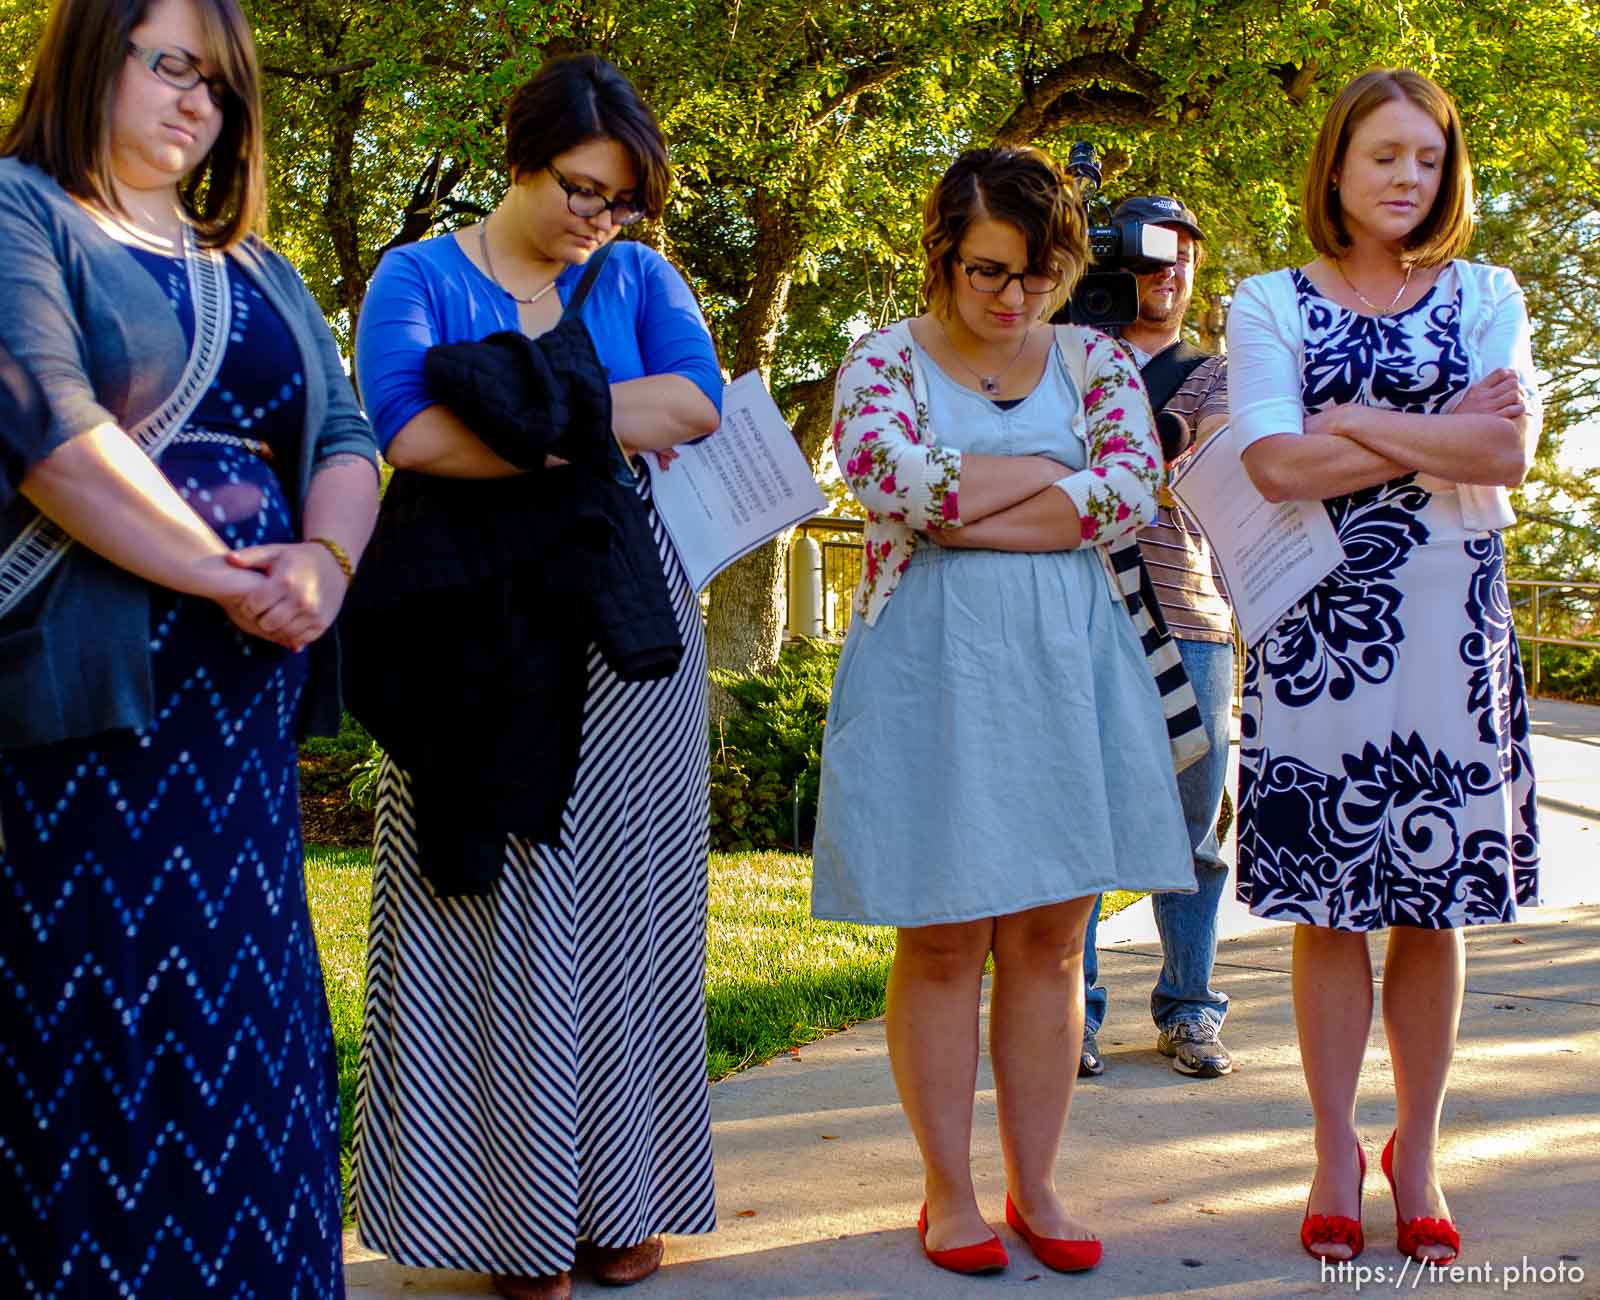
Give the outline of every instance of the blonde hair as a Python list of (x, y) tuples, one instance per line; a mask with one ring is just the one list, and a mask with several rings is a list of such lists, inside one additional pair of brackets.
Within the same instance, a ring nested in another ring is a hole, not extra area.
[(1424, 267), (1441, 265), (1465, 251), (1473, 232), (1473, 184), (1460, 114), (1452, 98), (1430, 78), (1411, 70), (1378, 68), (1364, 73), (1342, 89), (1325, 116), (1309, 162), (1302, 198), (1302, 221), (1311, 243), (1327, 259), (1338, 261), (1352, 243), (1344, 223), (1334, 176), (1343, 163), (1351, 135), (1362, 120), (1386, 103), (1403, 98), (1425, 111), (1439, 127), (1446, 141), (1439, 190), (1427, 216), (1406, 238), (1406, 261)]

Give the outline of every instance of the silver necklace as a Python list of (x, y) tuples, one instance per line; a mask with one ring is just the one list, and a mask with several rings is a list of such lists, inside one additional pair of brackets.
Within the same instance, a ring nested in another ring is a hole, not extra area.
[(1025, 332), (1017, 351), (1006, 365), (999, 371), (991, 375), (983, 375), (967, 363), (958, 350), (943, 319), (936, 317), (952, 354), (959, 365), (977, 380), (983, 393), (991, 397), (1000, 391), (1000, 382), (1018, 362), (1026, 348), (1031, 336), (1031, 328)]
[(559, 274), (530, 297), (521, 297), (511, 292), (499, 279), (493, 267), (486, 238), (487, 217), (479, 222), (479, 240), (480, 254), (490, 279), (515, 302), (522, 305), (532, 305), (538, 302), (555, 287)]
[(1372, 311), (1380, 315), (1386, 315), (1392, 313), (1408, 288), (1414, 267), (1409, 263), (1405, 264), (1405, 273), (1402, 283), (1387, 308), (1381, 307), (1366, 297), (1352, 282), (1343, 267), (1342, 262), (1336, 260), (1334, 264), (1346, 284), (1362, 303)]

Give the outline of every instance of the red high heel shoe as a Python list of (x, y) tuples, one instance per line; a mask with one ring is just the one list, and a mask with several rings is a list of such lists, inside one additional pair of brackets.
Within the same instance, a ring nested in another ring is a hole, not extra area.
[(993, 1234), (987, 1241), (944, 1250), (932, 1250), (926, 1244), (927, 1222), (927, 1207), (924, 1201), (919, 1214), (917, 1226), (924, 1251), (928, 1259), (937, 1266), (956, 1273), (970, 1275), (995, 1273), (1003, 1270), (1009, 1265), (1009, 1256), (998, 1236)]
[(1304, 1217), (1300, 1232), (1300, 1238), (1303, 1249), (1314, 1258), (1334, 1263), (1341, 1262), (1341, 1257), (1328, 1255), (1321, 1247), (1344, 1245), (1350, 1249), (1350, 1254), (1343, 1259), (1355, 1259), (1364, 1250), (1364, 1238), (1360, 1215), (1361, 1201), (1366, 1171), (1364, 1152), (1358, 1139), (1356, 1147), (1360, 1172), (1358, 1183), (1358, 1213), (1355, 1218), (1339, 1215), (1313, 1215), (1308, 1212)]
[(1021, 1236), (1040, 1262), (1058, 1272), (1078, 1272), (1092, 1269), (1100, 1263), (1103, 1255), (1103, 1245), (1098, 1239), (1071, 1239), (1051, 1238), (1035, 1235), (1024, 1221), (1008, 1193), (1006, 1198), (1005, 1215), (1008, 1225)]
[[(1420, 1263), (1444, 1266), (1457, 1259), (1460, 1248), (1460, 1235), (1451, 1219), (1421, 1217), (1403, 1220), (1398, 1203), (1398, 1198), (1393, 1171), (1393, 1150), (1397, 1133), (1393, 1131), (1381, 1155), (1381, 1167), (1388, 1181), (1395, 1206), (1398, 1250)], [(1447, 1256), (1435, 1257), (1418, 1254), (1421, 1247), (1435, 1245), (1447, 1247), (1451, 1252)]]

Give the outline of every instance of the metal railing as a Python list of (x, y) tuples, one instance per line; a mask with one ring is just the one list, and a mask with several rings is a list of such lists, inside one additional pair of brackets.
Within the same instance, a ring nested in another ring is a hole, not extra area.
[(1520, 610), (1528, 610), (1531, 632), (1518, 630), (1519, 641), (1532, 646), (1532, 659), (1529, 683), (1531, 695), (1539, 696), (1542, 679), (1541, 646), (1548, 645), (1600, 651), (1600, 635), (1579, 639), (1544, 635), (1542, 631), (1542, 614), (1549, 609), (1550, 600), (1540, 594), (1553, 591), (1581, 592), (1593, 597), (1600, 597), (1600, 583), (1546, 579), (1507, 577), (1507, 585), (1509, 589), (1527, 588), (1532, 594), (1520, 601), (1512, 600), (1513, 616)]
[[(860, 579), (862, 519), (818, 516), (796, 527), (795, 535), (813, 537), (821, 549), (823, 572), (823, 624), (826, 635), (841, 636), (847, 631), (851, 616), (851, 597)], [(1530, 594), (1512, 601), (1513, 613), (1519, 624), (1517, 634), (1521, 642), (1532, 649), (1527, 674), (1531, 693), (1538, 696), (1542, 683), (1542, 646), (1552, 646), (1600, 651), (1600, 634), (1578, 637), (1547, 635), (1544, 631), (1552, 605), (1552, 593), (1583, 593), (1591, 607), (1590, 625), (1595, 625), (1594, 608), (1600, 608), (1600, 583), (1566, 580), (1508, 576), (1507, 583), (1513, 594), (1522, 589)]]
[[(848, 628), (852, 612), (852, 597), (861, 577), (863, 519), (818, 516), (808, 520), (795, 528), (795, 537), (808, 536), (817, 542), (821, 553), (823, 598), (822, 615), (824, 633), (830, 636), (843, 636)], [(786, 550), (786, 567), (792, 553)]]

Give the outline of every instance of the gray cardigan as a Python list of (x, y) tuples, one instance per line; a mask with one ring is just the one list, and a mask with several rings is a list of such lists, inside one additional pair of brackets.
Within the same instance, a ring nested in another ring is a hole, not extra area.
[[(157, 282), (48, 175), (11, 157), (0, 159), (0, 341), (31, 374), (44, 392), (50, 418), (41, 443), (36, 435), (20, 453), (33, 464), (71, 438), (109, 421), (128, 430), (162, 403), (177, 383), (188, 353), (181, 326)], [(36, 745), (147, 725), (153, 717), (148, 583), (76, 545), (41, 584), (0, 622), (0, 748)], [(315, 468), (335, 454), (356, 453), (377, 463), (374, 435), (361, 412), (320, 309), (288, 262), (252, 238), (228, 254), (282, 316), (299, 350), (306, 379), (305, 427), (293, 509), (300, 510)], [(335, 632), (312, 646), (309, 678), (300, 721), (301, 733), (335, 731), (339, 725), (338, 650)], [(0, 510), (0, 553), (17, 537), (35, 513), (20, 496)]]

